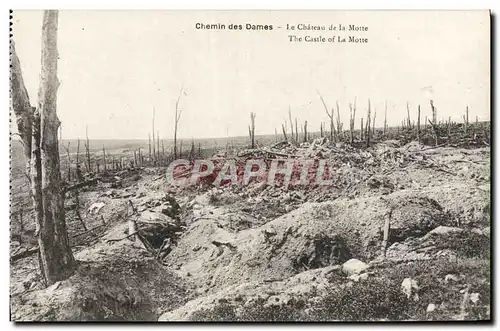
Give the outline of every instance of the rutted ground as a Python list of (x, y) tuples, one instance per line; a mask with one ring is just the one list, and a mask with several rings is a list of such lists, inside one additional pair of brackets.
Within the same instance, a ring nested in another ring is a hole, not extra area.
[[(396, 142), (387, 142), (365, 150), (357, 150), (347, 146), (326, 147), (325, 141), (319, 140), (300, 148), (284, 145), (279, 148), (282, 153), (311, 157), (329, 158), (336, 167), (333, 187), (293, 187), (288, 190), (259, 183), (242, 186), (214, 188), (202, 183), (199, 187), (178, 189), (169, 186), (160, 170), (143, 169), (134, 175), (123, 173), (123, 183), (116, 188), (100, 186), (81, 194), (89, 229), (104, 222), (95, 232), (75, 237), (75, 257), (82, 263), (74, 276), (47, 289), (42, 289), (36, 276), (36, 263), (29, 267), (21, 260), (13, 266), (13, 319), (18, 320), (98, 320), (105, 319), (176, 320), (300, 320), (489, 319), (490, 184), (489, 149), (427, 148), (414, 143), (399, 147)], [(126, 238), (130, 217), (149, 228), (142, 233), (150, 246)], [(78, 223), (70, 218), (70, 227)]]

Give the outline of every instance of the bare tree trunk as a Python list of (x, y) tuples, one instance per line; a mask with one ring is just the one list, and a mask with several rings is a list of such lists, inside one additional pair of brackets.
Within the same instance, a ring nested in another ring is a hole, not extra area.
[(418, 105), (417, 120), (417, 140), (420, 144), (420, 118), (421, 112), (420, 105)]
[(57, 134), (60, 122), (56, 114), (57, 96), (57, 90), (60, 84), (57, 77), (57, 62), (58, 56), (57, 43), (58, 11), (45, 11), (43, 20), (42, 33), (42, 49), (41, 80), (39, 90), (39, 106), (37, 110), (40, 115), (40, 150), (39, 167), (35, 166), (36, 179), (41, 183), (40, 190), (35, 192), (41, 194), (42, 207), (38, 209), (37, 215), (41, 213), (42, 218), (38, 219), (40, 230), (38, 240), (40, 251), (40, 261), (43, 276), (47, 285), (66, 278), (73, 273), (75, 261), (69, 246), (65, 219), (64, 202), (64, 197), (61, 187), (60, 165)]
[(291, 111), (291, 107), (289, 105), (289, 113), (288, 111), (289, 119), (290, 127), (291, 131), (290, 136), (291, 134), (291, 142), (294, 143), (295, 136), (293, 124), (292, 119)]
[(308, 140), (307, 125), (307, 119), (304, 124), (304, 142), (307, 142)]
[(162, 139), (161, 143), (162, 149), (162, 164), (166, 163), (165, 162), (165, 154), (164, 143)]
[(370, 142), (370, 138), (371, 132), (370, 128), (371, 122), (371, 102), (369, 98), (368, 103), (367, 121), (366, 124), (366, 146), (368, 149)]
[(157, 165), (160, 165), (160, 142), (159, 131), (157, 131), (157, 137), (156, 142), (157, 146), (156, 151), (157, 156), (156, 157), (156, 161)]
[(285, 142), (286, 141), (288, 141), (287, 135), (286, 132), (285, 126), (286, 125), (282, 124), (282, 130)]
[(151, 163), (152, 156), (151, 151), (152, 153), (151, 144), (151, 136), (152, 135), (148, 134), (148, 138), (149, 154), (149, 160)]
[(105, 173), (107, 170), (106, 154), (106, 153), (104, 145), (103, 146), (103, 166)]
[(183, 86), (182, 86), (178, 97), (176, 103), (175, 113), (174, 130), (174, 159), (178, 158), (177, 157), (177, 139), (178, 123), (179, 123), (182, 112), (182, 108), (179, 108), (179, 104), (181, 97), (184, 92)]
[(31, 106), (28, 94), (23, 80), (19, 58), (17, 57), (14, 40), (11, 40), (11, 94), (12, 106), (16, 119), (17, 128), (22, 141), (26, 165), (25, 172), (29, 178), (31, 170), (32, 146), (32, 125), (34, 121), (33, 117), (36, 108)]
[(385, 103), (385, 111), (384, 124), (383, 135), (385, 136), (387, 132), (387, 100)]
[(356, 105), (356, 100), (355, 98), (354, 104), (349, 103), (350, 113), (350, 144), (352, 145), (354, 142), (354, 131), (355, 123)]
[(373, 120), (371, 125), (372, 131), (372, 139), (375, 134), (375, 127), (376, 113), (377, 115), (376, 109), (375, 109), (373, 117)]
[(360, 121), (360, 141), (363, 141), (363, 133), (364, 127), (363, 122), (363, 118), (361, 118)]
[(152, 125), (152, 153), (153, 159), (152, 161), (154, 166), (156, 157), (155, 146), (155, 124), (154, 126), (155, 118), (155, 109), (153, 105)]
[(295, 118), (295, 142), (298, 143), (299, 141), (298, 127), (297, 118)]
[(464, 134), (467, 135), (469, 123), (469, 108), (470, 107), (466, 106), (466, 115), (464, 115)]
[(85, 147), (86, 151), (87, 165), (87, 171), (90, 172), (92, 171), (90, 155), (90, 153), (89, 149), (90, 149), (87, 126), (86, 127), (86, 142)]
[(255, 120), (256, 114), (253, 112), (251, 112), (250, 115), (251, 123), (249, 127), (249, 133), (251, 141), (251, 148), (254, 149), (255, 147)]

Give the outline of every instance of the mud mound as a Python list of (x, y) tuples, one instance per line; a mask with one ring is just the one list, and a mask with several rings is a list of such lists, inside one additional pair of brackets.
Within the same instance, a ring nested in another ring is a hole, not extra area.
[(241, 282), (285, 279), (306, 270), (320, 268), (341, 263), (352, 257), (360, 257), (365, 260), (374, 258), (380, 254), (383, 237), (383, 229), (386, 219), (390, 219), (391, 231), (390, 243), (404, 240), (408, 237), (423, 235), (434, 228), (447, 222), (447, 216), (435, 201), (398, 192), (382, 198), (378, 197), (349, 200), (340, 199), (333, 202), (315, 203), (305, 203), (299, 208), (262, 226), (237, 232), (232, 231), (227, 225), (227, 220), (218, 220), (217, 216), (202, 218), (191, 224), (165, 261), (179, 270), (181, 275), (191, 277), (203, 292), (214, 291), (225, 286)]
[(84, 250), (76, 255), (79, 265), (74, 275), (45, 289), (26, 293), (12, 299), (12, 319), (17, 322), (22, 321), (79, 321), (132, 320), (151, 321), (156, 320), (161, 312), (177, 307), (189, 299), (189, 291), (185, 283), (152, 258), (142, 249), (127, 241), (110, 244), (102, 243), (90, 249)]

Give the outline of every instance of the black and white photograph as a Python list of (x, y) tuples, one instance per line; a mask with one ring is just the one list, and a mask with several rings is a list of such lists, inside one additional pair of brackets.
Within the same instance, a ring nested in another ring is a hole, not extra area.
[(492, 322), (491, 158), (491, 41), (492, 15), (487, 10), (46, 10), (10, 10), (10, 221), (10, 321), (15, 322), (320, 322), (324, 323), (373, 322)]

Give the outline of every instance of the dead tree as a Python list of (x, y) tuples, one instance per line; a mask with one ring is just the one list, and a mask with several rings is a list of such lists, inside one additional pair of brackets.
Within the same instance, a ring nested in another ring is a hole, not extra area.
[[(336, 138), (340, 139), (342, 138), (343, 128), (343, 123), (341, 122), (340, 109), (338, 99), (336, 102), (336, 108), (337, 112), (336, 123), (337, 126), (336, 131), (338, 137)], [(332, 112), (333, 114), (333, 109)]]
[(308, 141), (307, 124), (307, 120), (305, 120), (304, 125), (304, 134), (303, 141), (306, 142)]
[(288, 138), (287, 137), (285, 124), (282, 124), (282, 130), (285, 142), (286, 141), (288, 141)]
[(103, 164), (104, 172), (108, 171), (107, 170), (106, 154), (105, 148), (103, 144)]
[(383, 135), (385, 136), (387, 132), (387, 101), (385, 101), (385, 111), (384, 122)]
[(295, 118), (295, 142), (298, 143), (299, 141), (298, 127), (297, 118)]
[(369, 98), (368, 100), (368, 108), (367, 112), (366, 131), (366, 147), (369, 147), (370, 141), (371, 129), (370, 131), (371, 119), (371, 102)]
[(374, 111), (373, 120), (371, 125), (372, 129), (372, 138), (375, 134), (375, 125), (376, 115), (377, 113), (375, 108)]
[(162, 139), (161, 143), (162, 151), (162, 164), (166, 163), (165, 162), (165, 154), (164, 143)]
[(69, 141), (67, 147), (63, 145), (63, 147), (65, 150), (67, 154), (67, 178), (68, 182), (71, 181), (71, 167), (70, 150), (70, 143)]
[(361, 118), (360, 121), (360, 141), (363, 141), (363, 133), (364, 127), (363, 122), (363, 118)]
[(256, 114), (253, 112), (251, 112), (250, 115), (251, 123), (248, 128), (249, 129), (249, 133), (251, 144), (251, 148), (254, 149), (255, 147), (255, 120)]
[(291, 139), (292, 143), (294, 142), (294, 138), (295, 138), (293, 126), (291, 111), (291, 107), (289, 105), (289, 110), (288, 114), (289, 116), (289, 120), (291, 131)]
[(153, 158), (152, 161), (154, 165), (155, 163), (156, 156), (155, 145), (155, 108), (153, 105), (152, 123), (152, 154)]
[(321, 121), (320, 126), (320, 136), (322, 139), (324, 135), (323, 130), (323, 124)]
[(148, 139), (149, 155), (149, 162), (151, 162), (152, 156), (151, 138), (151, 134), (148, 134)]
[(189, 159), (191, 160), (195, 159), (195, 148), (194, 139), (192, 139), (191, 143), (191, 147), (189, 155)]
[(469, 109), (467, 105), (466, 107), (466, 113), (463, 117), (464, 121), (464, 134), (467, 135), (468, 128), (469, 124)]
[(86, 231), (88, 230), (86, 225), (81, 215), (80, 211), (80, 207), (79, 194), (78, 189), (76, 189), (74, 190), (75, 214), (76, 216), (83, 228), (85, 232)]
[(76, 264), (69, 245), (65, 220), (64, 197), (62, 193), (59, 155), (57, 134), (60, 123), (56, 113), (57, 99), (57, 90), (60, 84), (57, 78), (57, 60), (58, 56), (57, 45), (58, 11), (44, 11), (42, 30), (42, 46), (41, 69), (38, 106), (35, 110), (31, 105), (28, 94), (23, 81), (20, 63), (16, 53), (14, 43), (11, 44), (11, 84), (12, 106), (17, 118), (18, 130), (24, 145), (24, 149), (32, 193), (32, 198), (39, 249), (39, 263), (42, 276), (47, 286), (64, 279), (72, 274)]
[(91, 165), (90, 152), (90, 145), (88, 135), (88, 128), (86, 125), (86, 140), (85, 145), (86, 155), (87, 165), (86, 163), (87, 172), (91, 172), (92, 169)]
[(156, 162), (158, 166), (160, 162), (160, 142), (159, 131), (157, 131), (156, 142)]
[(411, 122), (410, 113), (409, 104), (407, 101), (406, 105), (407, 109), (407, 124), (408, 128), (411, 128)]
[(354, 104), (349, 103), (350, 115), (350, 140), (351, 146), (354, 142), (354, 130), (355, 124), (356, 106), (356, 99), (355, 97)]
[(335, 130), (334, 127), (334, 121), (333, 110), (332, 108), (331, 113), (329, 110), (324, 99), (318, 90), (317, 92), (322, 103), (325, 109), (325, 111), (330, 120), (330, 141), (334, 141)]
[(78, 137), (77, 144), (76, 161), (76, 173), (77, 181), (81, 181), (83, 179), (82, 176), (80, 164), (79, 154), (80, 150), (80, 140)]
[(420, 133), (421, 135), (420, 126), (420, 118), (421, 112), (420, 105), (418, 105), (417, 118), (417, 140), (420, 144)]
[(435, 106), (434, 105), (433, 100), (430, 100), (430, 104), (432, 112), (432, 123), (435, 125), (439, 124), (437, 122), (437, 110)]
[(182, 94), (186, 94), (182, 86), (178, 97), (176, 101), (175, 109), (174, 128), (174, 158), (177, 158), (177, 140), (178, 124), (180, 120), (182, 112), (182, 108), (179, 107), (179, 105)]

